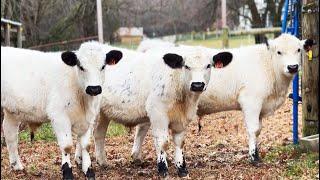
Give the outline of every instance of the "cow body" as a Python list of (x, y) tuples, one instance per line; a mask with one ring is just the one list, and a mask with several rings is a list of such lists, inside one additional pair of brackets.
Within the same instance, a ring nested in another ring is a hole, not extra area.
[[(211, 57), (205, 52), (193, 49), (192, 51), (187, 53), (184, 51), (175, 50), (174, 53), (183, 54), (185, 59), (178, 55), (160, 51), (156, 53), (148, 54), (128, 52), (122, 50), (124, 57), (117, 67), (108, 69), (106, 75), (106, 84), (101, 107), (100, 118), (95, 133), (96, 154), (98, 163), (102, 165), (105, 164), (104, 141), (106, 130), (111, 119), (128, 126), (133, 126), (138, 125), (138, 128), (148, 129), (151, 125), (154, 138), (157, 155), (158, 171), (162, 176), (166, 176), (168, 171), (167, 166), (165, 149), (168, 139), (170, 128), (174, 134), (174, 139), (176, 146), (176, 151), (175, 162), (180, 176), (186, 175), (187, 173), (182, 153), (183, 141), (186, 128), (190, 121), (196, 118), (197, 105), (200, 92), (193, 92), (189, 90), (192, 85), (189, 81), (194, 80), (194, 75), (189, 74), (189, 70), (185, 70), (182, 63), (185, 62), (193, 68), (190, 72), (197, 73), (199, 78), (197, 81), (207, 84), (210, 78)], [(135, 159), (140, 157), (140, 149), (133, 149), (132, 155)], [(142, 142), (136, 141), (134, 147), (140, 148)], [(136, 134), (137, 138), (144, 138), (146, 131), (142, 134)]]
[(91, 165), (90, 157), (87, 151), (89, 145), (94, 123), (100, 107), (101, 96), (94, 97), (99, 94), (99, 86), (103, 84), (104, 78), (104, 72), (100, 69), (105, 66), (106, 60), (106, 52), (102, 49), (98, 43), (92, 42), (84, 43), (76, 53), (71, 52), (59, 53), (45, 53), (37, 51), (5, 47), (1, 47), (1, 105), (4, 109), (4, 123), (3, 121), (4, 132), (9, 153), (9, 158), (11, 165), (14, 170), (21, 170), (23, 167), (18, 154), (17, 145), (18, 127), (22, 121), (31, 124), (39, 124), (50, 121), (56, 135), (58, 143), (62, 152), (62, 164), (63, 178), (73, 178), (70, 160), (70, 154), (72, 147), (72, 131), (78, 136), (78, 143), (83, 157), (82, 165), (82, 169), (88, 178), (94, 177)]
[[(287, 97), (288, 87), (294, 76), (298, 70), (301, 59), (301, 55), (302, 49), (311, 46), (303, 43), (312, 41), (299, 41), (296, 37), (286, 34), (284, 34), (269, 43), (244, 47), (236, 49), (229, 49), (233, 56), (233, 61), (227, 68), (219, 70), (212, 69), (211, 76), (215, 77), (215, 81), (210, 81), (207, 90), (201, 95), (197, 112), (200, 117), (209, 114), (222, 111), (235, 110), (241, 110), (244, 115), (244, 121), (247, 129), (249, 144), (249, 156), (252, 163), (255, 164), (259, 161), (259, 157), (257, 145), (257, 138), (260, 133), (262, 125), (261, 122), (263, 118), (273, 114), (284, 102)], [(137, 129), (136, 134), (144, 134), (148, 127)], [(136, 137), (135, 141), (139, 142), (143, 142), (143, 137)], [(157, 51), (156, 49), (150, 49), (145, 52), (149, 52)], [(142, 149), (134, 146), (133, 149)], [(210, 50), (218, 52), (218, 50)]]

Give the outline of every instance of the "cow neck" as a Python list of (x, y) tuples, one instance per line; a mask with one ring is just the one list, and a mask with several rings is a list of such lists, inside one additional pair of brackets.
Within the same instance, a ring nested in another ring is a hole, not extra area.
[(77, 94), (78, 102), (83, 111), (84, 113), (85, 111), (86, 121), (90, 124), (94, 124), (94, 122), (96, 118), (98, 111), (98, 109), (100, 105), (101, 100), (101, 96), (92, 96), (88, 95), (81, 90), (79, 89)]
[[(271, 93), (277, 96), (281, 96), (286, 95), (287, 91), (288, 91), (289, 83), (290, 83), (292, 78), (288, 77), (283, 74), (281, 70), (279, 71), (280, 68), (277, 63), (275, 66), (274, 62), (272, 68), (273, 75), (274, 79), (268, 79), (272, 82), (271, 85), (272, 86), (271, 88), (273, 92)], [(271, 54), (272, 62), (274, 61), (274, 55)]]

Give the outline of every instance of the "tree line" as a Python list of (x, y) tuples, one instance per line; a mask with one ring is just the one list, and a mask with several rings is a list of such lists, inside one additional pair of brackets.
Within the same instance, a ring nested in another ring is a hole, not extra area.
[[(105, 40), (110, 42), (114, 42), (114, 32), (120, 27), (143, 27), (146, 35), (150, 37), (168, 35), (193, 31), (200, 31), (213, 30), (221, 27), (220, 16), (221, 18), (221, 0), (102, 0), (104, 36)], [(26, 39), (24, 44), (26, 47), (30, 46), (83, 37), (93, 36), (97, 34), (96, 21), (96, 1), (92, 0), (1, 0), (1, 17), (22, 22)], [(236, 28), (239, 24), (239, 16), (249, 19), (253, 27), (265, 27), (267, 13), (269, 12), (272, 17), (272, 25), (279, 26), (281, 14), (281, 10), (284, 0), (265, 0), (266, 7), (261, 14), (254, 0), (227, 0), (227, 25), (232, 29)], [(247, 16), (239, 9), (244, 6), (248, 7), (253, 16)]]

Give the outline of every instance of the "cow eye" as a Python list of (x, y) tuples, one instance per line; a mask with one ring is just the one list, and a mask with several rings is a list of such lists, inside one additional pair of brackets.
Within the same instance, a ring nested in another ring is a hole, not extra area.
[(85, 69), (80, 65), (78, 66), (81, 71), (85, 71)]
[(300, 48), (296, 51), (299, 53), (300, 53), (301, 49)]
[(277, 54), (280, 55), (283, 53), (279, 51), (278, 52), (277, 50)]
[(208, 69), (211, 68), (211, 64), (208, 64), (206, 68)]
[(188, 70), (190, 70), (190, 67), (186, 65), (185, 64), (185, 68)]
[(105, 69), (105, 65), (103, 65), (101, 69), (101, 71)]

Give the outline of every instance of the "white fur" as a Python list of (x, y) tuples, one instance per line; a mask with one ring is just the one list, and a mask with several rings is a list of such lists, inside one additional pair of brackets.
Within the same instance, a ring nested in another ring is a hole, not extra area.
[(167, 48), (173, 47), (177, 46), (173, 43), (161, 40), (162, 39), (146, 39), (141, 42), (137, 48), (137, 51), (140, 52), (145, 52), (155, 47), (160, 48), (160, 47)]
[[(201, 116), (221, 111), (236, 110), (241, 110), (244, 114), (244, 119), (247, 129), (249, 140), (249, 153), (251, 160), (255, 160), (254, 158), (257, 147), (257, 137), (259, 134), (262, 126), (261, 123), (262, 118), (271, 115), (284, 103), (290, 83), (294, 75), (288, 72), (288, 65), (300, 64), (301, 58), (301, 53), (297, 52), (299, 48), (302, 53), (304, 42), (289, 34), (284, 34), (269, 42), (269, 50), (266, 44), (257, 45), (227, 50), (233, 54), (233, 60), (227, 68), (220, 70), (212, 70), (211, 75), (211, 80), (206, 91), (200, 97), (198, 114)], [(160, 45), (153, 44), (153, 48), (146, 50), (146, 52), (153, 52), (164, 48)], [(145, 134), (148, 128), (140, 128), (136, 134)], [(136, 137), (135, 142), (141, 145), (144, 137)], [(142, 148), (136, 145), (132, 148), (137, 151)], [(202, 48), (215, 53), (220, 50), (211, 50), (207, 48)], [(280, 50), (281, 55), (277, 54)], [(136, 154), (140, 154), (140, 152), (135, 152)]]
[(81, 66), (85, 68), (85, 72), (79, 70), (77, 66), (72, 67), (65, 64), (61, 58), (61, 53), (46, 53), (38, 51), (5, 47), (1, 47), (1, 105), (4, 109), (5, 116), (3, 126), (9, 153), (10, 162), (15, 170), (23, 169), (18, 153), (17, 147), (18, 139), (18, 128), (21, 121), (29, 123), (38, 123), (51, 122), (57, 138), (62, 154), (62, 164), (67, 163), (71, 168), (70, 157), (70, 152), (65, 151), (72, 148), (72, 131), (78, 136), (78, 143), (81, 148), (83, 159), (83, 164), (82, 169), (85, 174), (91, 163), (90, 157), (86, 149), (90, 142), (90, 138), (96, 116), (99, 111), (101, 95), (93, 97), (86, 94), (85, 90), (87, 86), (103, 85), (105, 72), (100, 69), (105, 63), (105, 59), (106, 53), (99, 43), (95, 42), (89, 42), (81, 45), (80, 49), (76, 53)]
[[(164, 63), (163, 56), (169, 51), (159, 51), (155, 53), (141, 53), (128, 50), (122, 50), (123, 54), (123, 60), (115, 67), (108, 68), (106, 72), (106, 79), (99, 121), (95, 133), (96, 156), (99, 164), (101, 165), (105, 164), (104, 140), (107, 127), (111, 119), (119, 123), (129, 126), (133, 126), (138, 125), (137, 129), (147, 129), (151, 126), (158, 158), (158, 162), (163, 161), (167, 164), (165, 151), (164, 147), (168, 140), (169, 132), (169, 128), (174, 132), (175, 142), (177, 147), (176, 156), (176, 165), (180, 167), (183, 161), (182, 150), (184, 132), (189, 122), (197, 117), (196, 113), (197, 109), (198, 98), (201, 93), (190, 92), (190, 86), (193, 81), (200, 81), (208, 84), (210, 77), (211, 68), (206, 68), (212, 61), (212, 57), (204, 50), (192, 48), (187, 51), (177, 48), (170, 51), (182, 56), (186, 65), (190, 67), (189, 71), (185, 67), (178, 69), (173, 69)], [(142, 134), (136, 134), (136, 137), (141, 139), (142, 141), (136, 141), (134, 147), (140, 148), (147, 131), (143, 130)], [(140, 150), (133, 149), (132, 155), (135, 159), (140, 157)]]

